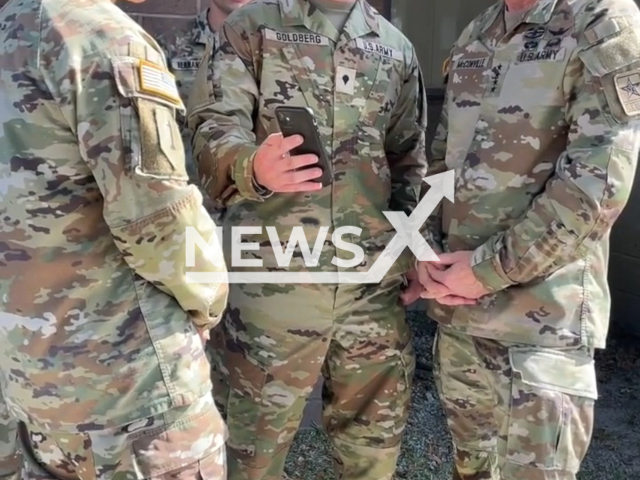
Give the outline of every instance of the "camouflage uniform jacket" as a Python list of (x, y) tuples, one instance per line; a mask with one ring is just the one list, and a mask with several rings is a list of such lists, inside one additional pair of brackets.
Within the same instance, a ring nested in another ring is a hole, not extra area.
[[(11, 0), (0, 12), (0, 202), (3, 221), (0, 230), (0, 292), (3, 300), (0, 315), (0, 383), (14, 415), (23, 420), (60, 431), (108, 428), (132, 422), (194, 400), (210, 390), (209, 367), (195, 326), (213, 327), (226, 305), (227, 283), (187, 284), (185, 232), (189, 225), (207, 239), (216, 227), (202, 206), (201, 193), (188, 184), (175, 112), (184, 109), (158, 44), (109, 0)], [(196, 247), (194, 270), (225, 274), (224, 268), (215, 268)]]
[[(169, 70), (173, 73), (182, 100), (186, 104), (199, 67), (209, 42), (215, 47), (215, 36), (208, 25), (208, 9), (203, 11), (190, 21), (186, 30), (173, 30), (168, 34), (161, 34), (154, 37), (165, 53)], [(192, 131), (188, 128), (184, 114), (179, 111), (177, 119), (181, 128), (182, 137), (187, 158), (187, 169), (191, 180), (197, 183), (197, 173), (191, 152), (191, 143)]]
[(474, 250), (473, 269), (476, 276), (491, 292), (478, 306), (451, 308), (432, 303), (430, 314), (439, 321), (469, 334), (503, 340), (554, 347), (586, 345), (591, 348), (604, 348), (611, 301), (607, 284), (608, 240), (610, 229), (626, 204), (634, 178), (640, 144), (640, 14), (633, 0), (541, 0), (512, 31), (504, 32), (503, 1), (488, 9), (466, 28), (452, 49), (443, 115), (433, 144), (430, 174), (447, 169), (456, 170), (455, 204), (445, 201), (432, 226), (434, 235), (441, 235), (441, 247), (448, 251)]
[[(263, 260), (262, 269), (279, 269), (265, 226), (275, 226), (282, 242), (289, 239), (293, 227), (302, 225), (312, 250), (322, 226), (329, 229), (317, 266), (306, 265), (297, 246), (288, 270), (367, 271), (395, 233), (382, 211), (389, 210), (411, 212), (417, 203), (422, 180), (426, 172), (425, 131), (426, 127), (426, 101), (416, 53), (408, 40), (363, 0), (357, 0), (341, 35), (325, 17), (305, 0), (258, 0), (231, 14), (219, 32), (219, 46), (209, 67), (213, 69), (210, 86), (196, 85), (193, 91), (206, 90), (209, 95), (189, 109), (189, 122), (195, 132), (194, 147), (201, 179), (213, 200), (227, 207), (224, 223), (227, 242), (230, 225), (254, 226), (262, 232), (244, 236), (243, 240), (260, 243), (260, 249), (243, 252), (242, 259)], [(316, 192), (297, 194), (265, 194), (257, 189), (253, 177), (253, 157), (259, 144), (270, 134), (278, 131), (274, 110), (280, 105), (309, 107), (314, 111), (322, 141), (333, 168), (334, 184)], [(362, 246), (366, 260), (354, 267), (337, 267), (331, 263), (333, 256), (349, 261), (354, 256), (345, 249), (336, 251), (330, 240), (335, 228), (354, 225), (363, 229), (359, 237), (344, 235), (343, 240)], [(410, 257), (396, 262), (391, 273), (402, 273), (410, 266)]]

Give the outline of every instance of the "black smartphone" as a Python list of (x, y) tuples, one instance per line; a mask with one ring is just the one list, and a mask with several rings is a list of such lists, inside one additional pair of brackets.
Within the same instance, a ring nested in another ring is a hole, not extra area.
[(276, 117), (280, 130), (284, 137), (295, 135), (301, 135), (304, 139), (303, 144), (291, 150), (290, 155), (314, 154), (319, 158), (318, 163), (302, 168), (303, 169), (318, 167), (323, 171), (322, 176), (318, 178), (309, 180), (313, 182), (321, 182), (324, 188), (331, 184), (333, 179), (331, 164), (322, 145), (317, 127), (317, 123), (312, 110), (308, 107), (286, 106), (278, 106), (275, 110)]

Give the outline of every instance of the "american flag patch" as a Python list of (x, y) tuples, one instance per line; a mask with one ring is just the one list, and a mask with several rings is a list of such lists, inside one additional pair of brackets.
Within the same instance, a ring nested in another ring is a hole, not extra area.
[(160, 96), (170, 100), (178, 105), (181, 101), (176, 85), (174, 75), (152, 63), (144, 61), (140, 61), (139, 68), (139, 73), (140, 91), (143, 92)]

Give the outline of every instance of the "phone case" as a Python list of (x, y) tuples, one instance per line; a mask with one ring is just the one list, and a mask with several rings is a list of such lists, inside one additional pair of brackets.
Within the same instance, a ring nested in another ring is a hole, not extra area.
[(276, 117), (281, 133), (286, 137), (297, 134), (302, 135), (304, 139), (304, 143), (291, 151), (291, 155), (313, 154), (317, 155), (319, 159), (318, 164), (305, 167), (302, 169), (318, 167), (323, 171), (322, 176), (315, 180), (319, 180), (325, 187), (331, 184), (333, 179), (331, 166), (321, 142), (313, 112), (310, 108), (304, 107), (291, 107), (281, 106), (276, 108)]

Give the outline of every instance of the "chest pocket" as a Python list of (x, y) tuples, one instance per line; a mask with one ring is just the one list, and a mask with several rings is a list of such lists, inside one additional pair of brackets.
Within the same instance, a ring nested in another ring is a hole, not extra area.
[(491, 54), (478, 42), (475, 43), (480, 47), (470, 52), (471, 48), (458, 48), (453, 51), (449, 68), (448, 87), (450, 94), (450, 100), (457, 106), (461, 108), (470, 107), (479, 102), (483, 98), (488, 87), (491, 76)]
[(540, 40), (523, 38), (521, 42), (515, 41), (504, 51), (497, 52), (496, 56), (503, 60), (506, 70), (499, 93), (499, 106), (507, 107), (515, 105), (525, 107), (524, 110), (564, 106), (565, 102), (563, 87), (563, 80), (565, 71), (572, 52), (575, 47), (575, 40), (569, 36), (563, 38), (551, 36)]
[(308, 107), (314, 111), (319, 125), (330, 124), (333, 119), (327, 118), (327, 100), (332, 98), (331, 80), (326, 74), (327, 68), (332, 68), (332, 50), (328, 37), (308, 32), (283, 32), (264, 28), (263, 33), (262, 56), (262, 70), (260, 76), (260, 111), (262, 120), (267, 123), (265, 127), (268, 132), (273, 132), (278, 130), (275, 120), (275, 108), (282, 105)]
[(341, 79), (338, 68), (336, 71), (336, 100), (343, 106), (350, 105), (354, 123), (367, 128), (372, 128), (379, 132), (385, 130), (388, 126), (391, 115), (398, 101), (403, 83), (404, 65), (403, 53), (399, 50), (374, 42), (359, 38), (348, 48), (348, 54), (338, 58), (339, 64), (348, 65), (355, 70), (355, 91), (353, 95), (348, 92), (342, 92), (340, 86)]

